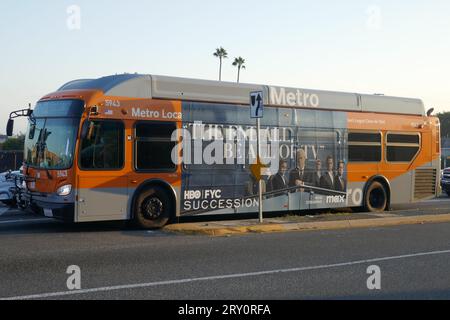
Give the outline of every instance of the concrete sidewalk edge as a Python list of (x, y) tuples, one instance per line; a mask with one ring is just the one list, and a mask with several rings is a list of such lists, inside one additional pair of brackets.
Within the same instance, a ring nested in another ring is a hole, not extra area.
[(193, 235), (198, 235), (221, 236), (251, 233), (269, 233), (280, 232), (303, 231), (331, 230), (360, 228), (381, 227), (420, 224), (437, 223), (450, 222), (450, 214), (442, 214), (438, 215), (428, 215), (404, 217), (393, 217), (369, 219), (348, 220), (313, 222), (302, 222), (298, 223), (292, 222), (280, 223), (270, 222), (272, 223), (258, 224), (255, 219), (255, 224), (247, 225), (242, 225), (242, 221), (235, 221), (236, 226), (230, 225), (231, 226), (220, 225), (220, 221), (214, 226), (214, 222), (208, 223), (193, 223), (177, 224), (169, 225), (163, 229), (167, 231), (176, 232)]

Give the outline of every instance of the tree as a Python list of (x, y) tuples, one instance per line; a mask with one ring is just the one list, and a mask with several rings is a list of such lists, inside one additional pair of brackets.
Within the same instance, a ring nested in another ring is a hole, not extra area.
[(246, 68), (244, 64), (245, 64), (245, 59), (241, 58), (243, 57), (238, 57), (237, 59), (236, 57), (232, 65), (235, 66), (239, 67), (238, 68), (237, 83), (241, 82), (240, 81), (240, 73), (241, 69), (245, 69)]
[(24, 145), (25, 137), (24, 135), (20, 135), (12, 138), (8, 138), (1, 146), (1, 149), (4, 151), (23, 151), (24, 149)]
[(450, 112), (445, 112), (437, 114), (437, 116), (440, 120), (441, 126), (441, 136), (442, 138), (447, 137), (447, 138), (450, 137)]
[(224, 59), (228, 58), (228, 54), (226, 50), (222, 47), (218, 48), (217, 48), (215, 53), (213, 55), (218, 58), (219, 58), (220, 62), (219, 75), (219, 81), (221, 81), (222, 64), (223, 60)]

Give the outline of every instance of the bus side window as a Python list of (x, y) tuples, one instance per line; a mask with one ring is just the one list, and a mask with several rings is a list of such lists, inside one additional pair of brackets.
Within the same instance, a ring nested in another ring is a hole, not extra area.
[(92, 170), (117, 170), (123, 168), (124, 162), (124, 126), (122, 122), (108, 121), (94, 121), (94, 125), (91, 134), (81, 141), (80, 164), (81, 169)]
[(386, 157), (388, 162), (401, 162), (408, 163), (412, 161), (420, 151), (421, 141), (421, 137), (420, 133), (388, 133), (387, 137), (386, 152)]
[(139, 171), (158, 171), (163, 172), (176, 170), (176, 166), (172, 159), (172, 151), (176, 145), (171, 139), (173, 133), (177, 128), (175, 123), (166, 123), (144, 122), (136, 124), (135, 160), (135, 168)]
[(348, 139), (349, 162), (380, 162), (382, 157), (382, 137), (381, 133), (377, 132), (349, 132)]

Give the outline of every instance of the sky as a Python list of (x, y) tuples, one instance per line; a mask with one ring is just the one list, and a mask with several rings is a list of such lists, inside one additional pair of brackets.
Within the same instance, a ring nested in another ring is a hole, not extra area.
[[(434, 108), (440, 112), (450, 110), (450, 0), (419, 1), (351, 0), (346, 1), (320, 0), (316, 1), (288, 0), (267, 1), (245, 0), (216, 1), (212, 0), (38, 0), (0, 0), (0, 135), (6, 131), (6, 122), (10, 112), (34, 104), (46, 94), (55, 91), (66, 82), (81, 78), (95, 78), (124, 72), (175, 76), (218, 80), (219, 60), (212, 55), (216, 48), (223, 46), (228, 52), (230, 58), (224, 61), (223, 81), (236, 81), (237, 69), (231, 65), (235, 57), (242, 56), (246, 61), (246, 69), (241, 72), (241, 82), (304, 88), (422, 98), (427, 108)], [(16, 122), (15, 132), (26, 130), (26, 120)]]

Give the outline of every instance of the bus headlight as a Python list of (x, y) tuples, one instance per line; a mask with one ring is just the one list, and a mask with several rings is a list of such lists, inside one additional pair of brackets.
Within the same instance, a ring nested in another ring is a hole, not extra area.
[(67, 196), (71, 193), (72, 187), (72, 185), (65, 185), (63, 186), (59, 188), (58, 187), (57, 194), (60, 196)]

